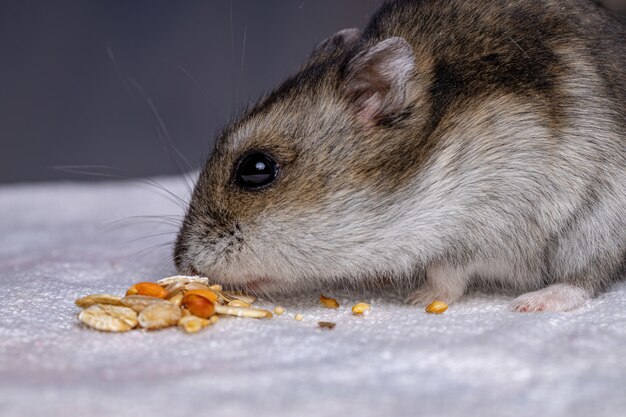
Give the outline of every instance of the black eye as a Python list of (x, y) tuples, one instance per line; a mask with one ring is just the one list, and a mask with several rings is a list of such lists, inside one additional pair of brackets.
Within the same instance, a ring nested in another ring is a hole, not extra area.
[(278, 173), (278, 165), (270, 156), (262, 152), (256, 151), (243, 156), (239, 161), (236, 170), (236, 181), (238, 185), (245, 189), (259, 189), (270, 185), (275, 179)]

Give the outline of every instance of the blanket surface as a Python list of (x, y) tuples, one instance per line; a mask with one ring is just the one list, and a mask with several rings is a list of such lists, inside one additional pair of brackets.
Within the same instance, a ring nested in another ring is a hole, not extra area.
[[(428, 315), (420, 308), (404, 305), (395, 291), (334, 293), (341, 305), (339, 310), (321, 309), (315, 297), (260, 301), (260, 305), (271, 308), (279, 302), (287, 313), (269, 320), (227, 318), (197, 334), (188, 335), (175, 328), (160, 331), (111, 334), (92, 331), (79, 324), (74, 300), (82, 295), (105, 292), (121, 295), (132, 282), (158, 279), (176, 272), (171, 260), (171, 243), (183, 210), (178, 199), (144, 182), (3, 186), (0, 190), (0, 416), (315, 416), (566, 416), (626, 416), (626, 284), (622, 283), (579, 309), (568, 313), (519, 314), (508, 311), (509, 295), (473, 294), (441, 315)], [(188, 189), (180, 178), (161, 179), (162, 186), (185, 199)], [(357, 301), (368, 301), (373, 307), (366, 317), (353, 317), (349, 308)], [(333, 330), (318, 329), (318, 320), (337, 322)], [(304, 321), (294, 321), (294, 313), (302, 313)]]

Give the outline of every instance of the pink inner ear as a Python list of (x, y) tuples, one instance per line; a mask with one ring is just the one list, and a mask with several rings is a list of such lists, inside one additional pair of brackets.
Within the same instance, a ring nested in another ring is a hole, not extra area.
[(362, 106), (359, 112), (359, 119), (364, 123), (370, 127), (376, 125), (378, 115), (382, 106), (382, 98), (380, 92), (375, 92), (366, 100), (362, 103)]
[(394, 37), (382, 41), (370, 48), (363, 51), (351, 61), (346, 78), (346, 92), (356, 108), (359, 118), (367, 125), (374, 125), (384, 117), (402, 110), (406, 95), (405, 87), (413, 72), (415, 63), (412, 48), (404, 38)]
[(358, 116), (361, 121), (367, 125), (372, 126), (376, 124), (381, 115), (384, 115), (387, 109), (395, 100), (391, 99), (392, 89), (391, 85), (393, 81), (386, 73), (376, 70), (380, 69), (374, 59), (372, 59), (372, 65), (364, 66), (356, 78), (349, 82), (349, 93), (358, 109)]

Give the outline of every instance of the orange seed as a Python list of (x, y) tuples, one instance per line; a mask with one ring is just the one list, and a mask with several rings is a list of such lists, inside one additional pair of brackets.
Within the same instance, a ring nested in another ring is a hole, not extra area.
[(132, 295), (140, 295), (159, 298), (165, 298), (168, 294), (167, 290), (160, 285), (155, 283), (149, 282), (140, 282), (135, 284), (128, 289), (126, 293), (127, 296)]
[(215, 307), (213, 303), (206, 298), (200, 295), (196, 294), (186, 294), (182, 301), (182, 305), (184, 306), (195, 316), (206, 319), (210, 317), (215, 314)]
[(335, 299), (329, 298), (325, 296), (322, 294), (320, 294), (320, 302), (324, 307), (328, 308), (335, 309), (339, 308), (339, 304)]
[(208, 300), (212, 303), (218, 302), (217, 301), (218, 297), (216, 293), (213, 291), (209, 289), (194, 289), (186, 291), (185, 296), (192, 295), (197, 295), (202, 297)]

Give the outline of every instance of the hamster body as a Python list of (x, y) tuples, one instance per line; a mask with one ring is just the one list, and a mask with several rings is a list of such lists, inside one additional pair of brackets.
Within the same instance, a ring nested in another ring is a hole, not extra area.
[(470, 286), (490, 285), (507, 286), (524, 293), (511, 304), (516, 311), (566, 311), (577, 307), (621, 277), (626, 265), (626, 30), (595, 2), (583, 0), (517, 0), (511, 1), (417, 0), (387, 2), (373, 17), (364, 32), (346, 28), (320, 44), (296, 74), (258, 102), (219, 135), (214, 152), (199, 177), (175, 246), (174, 260), (181, 272), (204, 274), (222, 283), (265, 293), (318, 288), (337, 281), (352, 285), (377, 276), (404, 281), (425, 270), (423, 282), (407, 299), (416, 305), (437, 299), (452, 303), (460, 299)]

